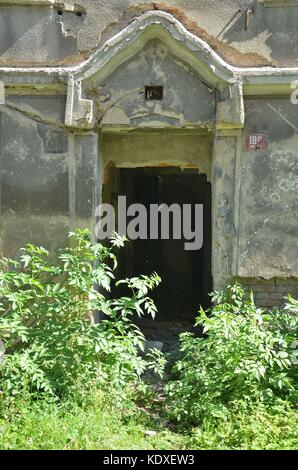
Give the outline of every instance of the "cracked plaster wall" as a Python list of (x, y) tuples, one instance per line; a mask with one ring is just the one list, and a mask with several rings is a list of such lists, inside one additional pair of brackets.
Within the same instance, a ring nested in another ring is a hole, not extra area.
[[(61, 127), (54, 127), (27, 116), (16, 110), (2, 107), (0, 115), (1, 124), (0, 129), (0, 215), (1, 219), (0, 230), (0, 256), (15, 256), (23, 245), (28, 242), (44, 246), (53, 254), (62, 246), (66, 244), (69, 231), (79, 227), (92, 227), (97, 195), (100, 185), (97, 179), (98, 152), (97, 141), (97, 134), (74, 135)], [(40, 108), (43, 104), (44, 110), (49, 109), (50, 118), (54, 118), (54, 108), (58, 101), (58, 97), (39, 98), (33, 99), (31, 104), (29, 97), (11, 97), (10, 100), (19, 102), (24, 99), (23, 107), (30, 105)], [(59, 115), (59, 108), (55, 118)]]
[(20, 63), (32, 63), (37, 62), (46, 64), (77, 53), (77, 32), (78, 26), (73, 30), (72, 26), (62, 22), (55, 9), (35, 6), (33, 7), (26, 5), (5, 6), (0, 4), (0, 56), (2, 65)]
[(239, 275), (247, 277), (262, 277), (267, 279), (277, 277), (289, 277), (298, 275), (298, 229), (297, 225), (298, 215), (298, 132), (293, 128), (297, 126), (297, 105), (293, 105), (289, 99), (246, 100), (246, 116), (245, 133), (266, 132), (268, 140), (268, 148), (264, 150), (243, 151), (241, 174), (241, 195), (239, 237)]
[(10, 110), (1, 111), (1, 208), (1, 226), (0, 251), (2, 255), (14, 256), (23, 245), (28, 242), (33, 242), (39, 245), (44, 245), (54, 253), (63, 242), (69, 229), (68, 216), (68, 163), (67, 154), (68, 148), (67, 135), (64, 131), (51, 128)]
[[(158, 6), (160, 4), (177, 10), (176, 15), (183, 14), (212, 36), (244, 53), (257, 53), (269, 61), (273, 61), (282, 66), (293, 66), (298, 65), (298, 34), (297, 30), (298, 16), (298, 6), (265, 8), (263, 1), (255, 0), (173, 0), (154, 3)], [(126, 23), (117, 24), (126, 10), (144, 6), (143, 12), (148, 8), (152, 9), (152, 1), (136, 0), (69, 0), (69, 3), (82, 5), (86, 10), (86, 20), (78, 35), (78, 48), (82, 51), (97, 46), (99, 39), (104, 40), (123, 28)], [(244, 30), (244, 13), (249, 7), (253, 10), (247, 31)], [(127, 14), (129, 22), (136, 13)], [(106, 29), (111, 24), (110, 28)]]

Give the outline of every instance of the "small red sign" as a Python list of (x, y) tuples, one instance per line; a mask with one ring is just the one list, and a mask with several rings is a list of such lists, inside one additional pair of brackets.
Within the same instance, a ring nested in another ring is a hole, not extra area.
[(268, 145), (267, 138), (267, 134), (265, 133), (259, 133), (255, 134), (250, 134), (246, 136), (245, 144), (246, 148), (246, 150), (258, 150), (258, 149), (262, 150), (267, 149)]

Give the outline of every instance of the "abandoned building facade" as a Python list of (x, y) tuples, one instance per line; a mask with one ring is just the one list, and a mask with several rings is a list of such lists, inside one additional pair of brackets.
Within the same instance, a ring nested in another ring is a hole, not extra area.
[(67, 242), (67, 233), (78, 227), (94, 229), (96, 208), (102, 201), (116, 204), (117, 195), (126, 195), (130, 202), (200, 203), (204, 205), (204, 245), (198, 252), (185, 253), (179, 240), (132, 242), (123, 262), (125, 276), (151, 269), (169, 280), (164, 295), (173, 294), (176, 304), (192, 297), (195, 304), (207, 302), (208, 291), (222, 288), (235, 278), (254, 290), (258, 304), (266, 307), (279, 305), (287, 293), (298, 295), (298, 106), (298, 0), (173, 0), (163, 3), (133, 0), (0, 0), (0, 256), (16, 256), (23, 245), (28, 242), (44, 246), (54, 253)]

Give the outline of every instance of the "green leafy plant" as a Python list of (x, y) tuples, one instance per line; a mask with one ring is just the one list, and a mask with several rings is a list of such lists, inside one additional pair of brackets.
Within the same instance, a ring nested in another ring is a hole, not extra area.
[(290, 399), (297, 393), (297, 364), (293, 364), (291, 346), (297, 335), (298, 317), (290, 314), (291, 305), (283, 312), (262, 310), (255, 306), (252, 293), (247, 300), (245, 290), (238, 284), (228, 286), (226, 292), (215, 292), (212, 298), (214, 306), (208, 311), (200, 310), (196, 325), (202, 327), (203, 337), (196, 337), (188, 332), (181, 335), (181, 349), (182, 357), (175, 366), (174, 371), (176, 378), (167, 388), (171, 413), (173, 417), (183, 422), (198, 423), (203, 421), (207, 415), (224, 419), (231, 403), (243, 400), (248, 403), (262, 402), (269, 403), (277, 398)]
[[(118, 264), (113, 249), (123, 246), (124, 240), (116, 235), (112, 238), (110, 247), (91, 242), (89, 232), (85, 230), (71, 234), (71, 246), (60, 251), (57, 264), (50, 264), (48, 260), (49, 253), (44, 248), (28, 245), (23, 249), (19, 261), (8, 259), (1, 260), (2, 268), (0, 275), (0, 338), (5, 351), (0, 363), (0, 389), (5, 395), (16, 396), (26, 392), (31, 395), (43, 393), (55, 397), (61, 397), (91, 383), (107, 384), (116, 387), (125, 387), (133, 381), (138, 381), (146, 367), (152, 367), (152, 355), (148, 361), (140, 356), (139, 350), (144, 348), (145, 337), (133, 321), (134, 314), (141, 316), (147, 314), (155, 316), (156, 308), (148, 293), (161, 282), (157, 274), (115, 282), (114, 273)], [(114, 299), (109, 294), (113, 283), (125, 283), (132, 295)], [(105, 319), (96, 324), (93, 314), (96, 310), (105, 314)]]

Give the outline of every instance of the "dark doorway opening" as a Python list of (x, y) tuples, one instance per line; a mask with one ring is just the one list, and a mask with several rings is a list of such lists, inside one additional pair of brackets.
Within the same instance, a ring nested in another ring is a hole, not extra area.
[[(121, 278), (156, 272), (160, 275), (162, 282), (152, 295), (158, 308), (158, 314), (155, 322), (150, 322), (146, 319), (141, 322), (144, 327), (149, 338), (164, 340), (165, 333), (170, 331), (178, 333), (189, 329), (193, 326), (200, 304), (205, 308), (211, 304), (209, 294), (212, 289), (211, 260), (211, 185), (207, 180), (206, 175), (200, 174), (195, 170), (183, 170), (175, 168), (151, 168), (119, 169), (113, 168), (109, 176), (109, 182), (104, 188), (104, 202), (112, 202), (116, 207), (118, 195), (127, 196), (127, 206), (135, 203), (142, 204), (147, 208), (148, 216), (148, 230), (150, 225), (150, 204), (176, 204), (180, 205), (189, 204), (194, 209), (195, 204), (202, 204), (204, 212), (203, 221), (203, 245), (201, 249), (193, 251), (185, 251), (185, 239), (175, 240), (170, 235), (170, 240), (140, 240), (130, 241), (119, 254), (119, 264), (117, 276)], [(193, 224), (192, 228), (194, 231), (194, 217), (192, 217)]]

